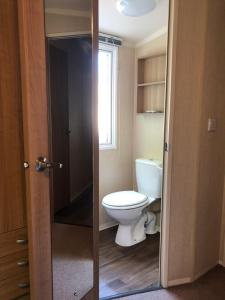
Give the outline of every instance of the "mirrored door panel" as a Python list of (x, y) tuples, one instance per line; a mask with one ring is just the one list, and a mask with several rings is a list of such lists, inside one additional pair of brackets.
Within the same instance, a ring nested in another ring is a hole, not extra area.
[(92, 48), (91, 19), (91, 0), (45, 0), (46, 45), (47, 53), (49, 104), (49, 128), (52, 169), (51, 174), (51, 205), (52, 227), (52, 255), (53, 277), (53, 290), (54, 300), (81, 299), (93, 288), (93, 161), (92, 116)]

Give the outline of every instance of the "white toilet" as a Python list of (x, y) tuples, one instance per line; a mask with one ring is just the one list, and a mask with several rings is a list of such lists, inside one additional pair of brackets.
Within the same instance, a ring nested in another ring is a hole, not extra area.
[(162, 165), (159, 161), (144, 159), (136, 159), (136, 176), (138, 192), (132, 191), (122, 191), (113, 193), (108, 195), (103, 198), (102, 204), (109, 216), (116, 220), (119, 224), (115, 242), (121, 246), (132, 246), (146, 239), (146, 234), (155, 234), (158, 230), (156, 226), (156, 215), (148, 210), (147, 207), (157, 199), (161, 198), (162, 172)]

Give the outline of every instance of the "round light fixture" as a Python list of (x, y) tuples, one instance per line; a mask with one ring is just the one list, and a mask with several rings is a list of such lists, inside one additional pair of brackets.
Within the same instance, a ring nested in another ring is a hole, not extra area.
[(143, 16), (143, 15), (147, 14), (153, 10), (154, 10), (157, 4), (158, 0), (117, 0), (117, 8), (119, 12), (126, 16), (135, 17)]

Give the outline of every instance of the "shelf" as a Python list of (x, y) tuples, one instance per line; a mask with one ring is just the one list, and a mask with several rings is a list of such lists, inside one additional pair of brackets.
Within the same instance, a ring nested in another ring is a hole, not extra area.
[(159, 111), (155, 110), (147, 110), (142, 113), (158, 114), (160, 113), (161, 114), (165, 113), (163, 112), (165, 111), (157, 110)]
[(164, 111), (144, 111), (142, 112), (138, 112), (138, 114), (164, 114)]
[(156, 82), (151, 82), (138, 84), (138, 87), (152, 86), (157, 85), (161, 85), (165, 84), (165, 81), (154, 81)]
[(138, 59), (137, 64), (137, 113), (146, 114), (155, 114), (162, 115), (164, 112), (165, 92), (166, 76), (165, 78), (166, 68), (166, 55), (163, 54), (158, 56), (142, 58)]

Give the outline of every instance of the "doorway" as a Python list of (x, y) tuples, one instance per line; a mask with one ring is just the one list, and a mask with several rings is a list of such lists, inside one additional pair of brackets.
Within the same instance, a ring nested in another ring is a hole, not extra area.
[[(138, 12), (138, 3), (133, 16), (129, 10), (125, 11), (119, 5), (120, 1), (116, 2), (99, 0), (99, 125), (100, 149), (99, 153), (100, 191), (99, 207), (100, 221), (100, 250), (99, 254), (100, 290), (100, 299), (111, 299), (119, 297), (157, 289), (161, 287), (160, 260), (162, 201), (164, 146), (165, 126), (167, 50), (169, 10), (169, 0), (158, 1), (147, 13)], [(131, 214), (134, 210), (138, 217), (131, 219)], [(145, 180), (144, 168), (149, 177)], [(113, 24), (109, 21), (113, 19)]]

